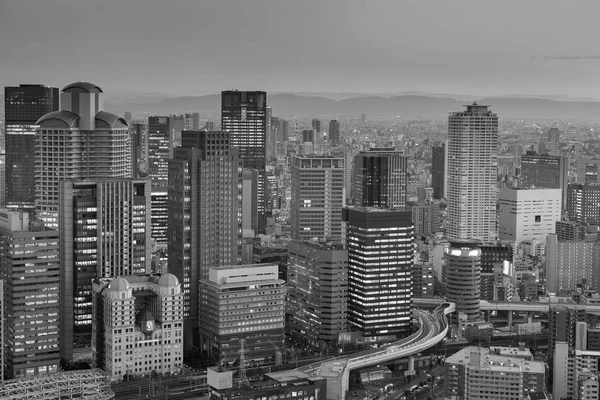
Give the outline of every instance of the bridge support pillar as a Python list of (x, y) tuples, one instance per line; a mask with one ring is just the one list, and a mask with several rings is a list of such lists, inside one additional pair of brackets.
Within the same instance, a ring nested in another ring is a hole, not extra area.
[(413, 354), (408, 357), (408, 371), (413, 372), (415, 371), (415, 365), (414, 367), (415, 361)]
[(533, 321), (533, 312), (531, 311), (530, 310), (527, 314), (527, 323), (531, 324)]
[(508, 327), (512, 333), (512, 321), (513, 323), (512, 319), (513, 315), (512, 317), (512, 311), (510, 310), (506, 311), (508, 312)]

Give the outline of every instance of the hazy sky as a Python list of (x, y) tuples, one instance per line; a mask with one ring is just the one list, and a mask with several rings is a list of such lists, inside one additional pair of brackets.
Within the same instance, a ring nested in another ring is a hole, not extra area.
[(171, 95), (195, 95), (233, 88), (301, 92), (375, 92), (424, 91), (487, 95), (517, 93), (524, 94), (554, 94), (600, 98), (600, 0), (213, 0), (38, 0), (0, 0), (0, 86), (40, 83), (61, 87), (76, 80), (90, 81), (102, 87), (106, 93), (165, 93)]

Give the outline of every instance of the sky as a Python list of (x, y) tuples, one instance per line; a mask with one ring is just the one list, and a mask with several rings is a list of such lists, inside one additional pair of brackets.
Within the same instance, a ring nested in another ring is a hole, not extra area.
[(10, 86), (25, 83), (38, 83), (61, 87), (78, 80), (90, 81), (101, 87), (106, 94), (149, 93), (183, 96), (217, 93), (224, 89), (261, 90), (272, 92), (320, 92), (393, 93), (413, 91), (478, 95), (537, 94), (600, 99), (600, 35), (597, 18), (600, 13), (600, 0), (211, 0), (0, 0), (0, 86)]

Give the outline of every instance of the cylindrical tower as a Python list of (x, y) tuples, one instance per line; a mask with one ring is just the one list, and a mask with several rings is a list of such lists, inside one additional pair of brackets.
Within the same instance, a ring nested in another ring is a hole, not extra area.
[(456, 303), (456, 311), (460, 317), (461, 313), (466, 314), (468, 321), (474, 321), (479, 317), (480, 305), (480, 284), (481, 262), (481, 250), (479, 246), (479, 242), (468, 240), (456, 240), (450, 242), (450, 246), (445, 251), (446, 267), (446, 300)]

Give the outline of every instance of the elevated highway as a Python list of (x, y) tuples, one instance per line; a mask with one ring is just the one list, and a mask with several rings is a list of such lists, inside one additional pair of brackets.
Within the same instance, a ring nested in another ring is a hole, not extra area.
[(446, 336), (449, 328), (447, 320), (447, 315), (455, 311), (455, 303), (443, 302), (431, 313), (417, 309), (412, 310), (419, 324), (419, 330), (410, 336), (385, 346), (355, 354), (333, 358), (325, 361), (321, 361), (298, 368), (297, 370), (313, 376), (325, 377), (327, 381), (327, 399), (344, 400), (348, 388), (350, 371), (357, 369), (391, 361), (397, 359), (411, 356), (437, 344)]
[[(502, 311), (525, 312), (533, 312), (548, 313), (551, 307), (566, 307), (572, 309), (583, 309), (589, 312), (600, 312), (600, 304), (584, 304), (564, 302), (507, 302), (490, 301), (482, 300), (480, 302), (480, 310), (485, 311)], [(445, 302), (445, 300), (438, 298), (417, 298), (412, 300), (415, 307), (435, 307)]]

